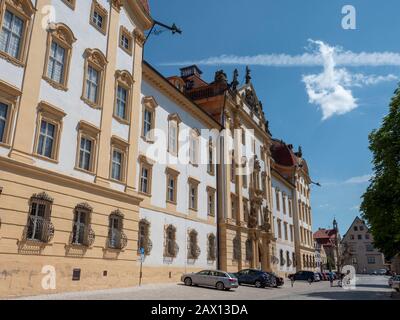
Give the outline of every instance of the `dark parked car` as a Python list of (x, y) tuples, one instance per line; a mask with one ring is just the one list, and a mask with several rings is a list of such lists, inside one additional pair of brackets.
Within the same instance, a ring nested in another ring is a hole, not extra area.
[(240, 272), (233, 274), (237, 277), (239, 285), (245, 284), (252, 285), (253, 285), (258, 288), (271, 287), (275, 287), (277, 286), (277, 282), (276, 277), (269, 274), (260, 270), (252, 269), (245, 269), (245, 270), (238, 271)]
[(297, 273), (289, 275), (289, 279), (293, 281), (293, 280), (296, 281), (301, 280), (299, 281), (317, 282), (321, 279), (319, 277), (316, 273), (309, 271), (298, 271)]
[(278, 276), (274, 273), (270, 272), (265, 272), (270, 275), (270, 276), (275, 278), (275, 284), (276, 282), (275, 288), (280, 287), (284, 285), (284, 280), (283, 278)]

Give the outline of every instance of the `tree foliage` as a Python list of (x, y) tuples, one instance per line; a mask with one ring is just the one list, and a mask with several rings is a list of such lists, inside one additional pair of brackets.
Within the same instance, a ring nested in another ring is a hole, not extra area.
[(374, 245), (384, 253), (387, 258), (391, 258), (400, 252), (400, 85), (399, 85), (390, 104), (389, 114), (384, 118), (381, 126), (378, 130), (374, 130), (369, 136), (370, 148), (373, 154), (374, 176), (371, 181), (371, 183), (363, 197), (363, 202), (360, 209), (363, 213), (363, 218), (367, 220), (374, 238)]

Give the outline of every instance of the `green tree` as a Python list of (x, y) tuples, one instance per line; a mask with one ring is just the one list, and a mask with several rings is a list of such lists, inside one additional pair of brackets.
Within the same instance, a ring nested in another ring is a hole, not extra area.
[(395, 92), (390, 104), (390, 109), (389, 113), (383, 120), (381, 128), (372, 132), (369, 137), (370, 143), (370, 149), (373, 154), (374, 176), (371, 180), (371, 183), (363, 197), (363, 201), (361, 208), (364, 219), (368, 221), (374, 240), (374, 245), (382, 251), (388, 259), (400, 253), (400, 84)]

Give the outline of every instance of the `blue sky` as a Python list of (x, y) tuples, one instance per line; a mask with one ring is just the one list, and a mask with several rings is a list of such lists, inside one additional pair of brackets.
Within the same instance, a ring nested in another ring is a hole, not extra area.
[[(321, 183), (323, 188), (313, 187), (312, 200), (314, 229), (331, 226), (333, 218), (337, 218), (341, 232), (345, 232), (359, 212), (360, 198), (368, 185), (368, 177), (372, 172), (371, 155), (368, 149), (368, 134), (380, 125), (400, 76), (400, 43), (398, 39), (400, 2), (396, 0), (349, 0), (345, 1), (297, 0), (217, 0), (190, 1), (178, 0), (159, 1), (150, 0), (153, 18), (168, 24), (175, 23), (183, 30), (183, 34), (173, 36), (168, 32), (151, 36), (145, 48), (145, 58), (166, 76), (177, 74), (179, 67), (186, 62), (198, 62), (206, 80), (212, 80), (216, 70), (223, 68), (231, 80), (233, 70), (237, 67), (243, 82), (246, 62), (250, 64), (254, 84), (261, 99), (274, 136), (296, 146), (301, 145), (310, 168), (313, 180)], [(342, 9), (343, 5), (353, 5), (356, 10), (356, 30), (343, 30), (342, 25)]]

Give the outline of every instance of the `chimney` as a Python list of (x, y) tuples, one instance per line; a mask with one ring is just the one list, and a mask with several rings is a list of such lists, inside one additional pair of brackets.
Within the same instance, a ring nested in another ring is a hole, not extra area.
[(193, 76), (195, 76), (199, 78), (201, 78), (202, 73), (203, 73), (196, 65), (192, 65), (192, 66), (185, 67), (180, 69), (181, 73), (181, 78), (185, 78)]

